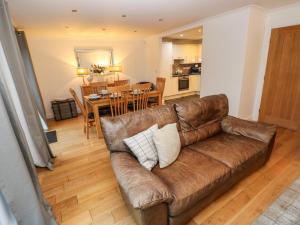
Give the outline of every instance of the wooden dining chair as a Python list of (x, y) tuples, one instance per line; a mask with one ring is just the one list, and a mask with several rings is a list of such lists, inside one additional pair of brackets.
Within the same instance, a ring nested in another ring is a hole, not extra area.
[(108, 83), (107, 87), (114, 87), (115, 85), (115, 83), (113, 81), (112, 83)]
[(117, 86), (129, 85), (130, 84), (130, 80), (116, 80), (115, 82), (114, 80), (114, 85)]
[(100, 82), (96, 82), (90, 83), (90, 84), (93, 94), (98, 94), (102, 91), (100, 90), (106, 90), (108, 85), (108, 82), (104, 81)]
[[(102, 82), (93, 82), (88, 85), (82, 86), (82, 90), (84, 90), (82, 95), (83, 103), (84, 101), (84, 96), (87, 96), (91, 94), (101, 94), (99, 93), (103, 90), (106, 90), (108, 85), (108, 82), (104, 81), (100, 81)], [(110, 113), (110, 107), (104, 106), (100, 106), (99, 109), (99, 113), (102, 117), (103, 116), (107, 114)], [(85, 108), (85, 105), (84, 106)]]
[(107, 87), (108, 92), (111, 93), (119, 93), (117, 92), (122, 93), (127, 93), (129, 92), (131, 88), (129, 84), (127, 84), (125, 85), (115, 86), (111, 87)]
[(148, 106), (149, 93), (151, 89), (152, 84), (150, 83), (146, 83), (142, 84), (136, 84), (132, 85), (132, 93), (133, 111), (142, 110), (147, 108)]
[(163, 94), (165, 87), (166, 78), (162, 77), (157, 77), (156, 80), (156, 89), (159, 91)]
[[(162, 98), (163, 96), (163, 95), (165, 87), (166, 78), (162, 77), (157, 77), (156, 80), (156, 90), (158, 90), (161, 94)], [(159, 104), (158, 100), (159, 101), (158, 97), (152, 97), (148, 99), (150, 100), (149, 101), (148, 103), (151, 107), (154, 106), (159, 105)]]
[(130, 91), (130, 85), (127, 84), (127, 85), (116, 86), (112, 87), (107, 87), (110, 97), (110, 107), (111, 115), (112, 117), (117, 116), (128, 113), (128, 95)]
[(148, 90), (148, 89), (150, 90), (152, 86), (152, 83), (148, 82), (150, 83), (140, 83), (132, 84), (131, 87), (132, 90)]
[(110, 104), (111, 116), (113, 117), (128, 113), (128, 101), (127, 94), (123, 92), (113, 92), (113, 93), (110, 97)]
[(95, 125), (95, 121), (94, 116), (92, 113), (89, 114), (83, 105), (80, 101), (74, 89), (70, 88), (69, 90), (76, 103), (80, 109), (82, 113), (84, 120), (84, 132), (86, 135), (87, 139), (89, 139), (89, 129), (93, 126)]
[(89, 85), (82, 85), (81, 87), (80, 85), (81, 90), (82, 100), (83, 103), (84, 101), (84, 96), (89, 96), (87, 95), (93, 94), (93, 90), (91, 86)]

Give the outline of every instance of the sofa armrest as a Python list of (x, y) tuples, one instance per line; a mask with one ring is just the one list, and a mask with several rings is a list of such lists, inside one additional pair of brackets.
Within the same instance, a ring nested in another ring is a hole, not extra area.
[(240, 119), (230, 116), (226, 116), (222, 121), (221, 125), (224, 132), (232, 134), (245, 136), (254, 139), (261, 141), (267, 144), (269, 144), (269, 143), (276, 132), (276, 126), (258, 122), (254, 122)]
[(129, 153), (123, 152), (117, 153), (111, 153), (111, 157), (112, 165), (114, 172), (121, 187), (125, 193), (129, 201), (133, 208), (140, 209), (146, 209), (164, 202), (167, 203), (171, 202), (173, 198), (166, 185), (161, 181), (159, 177), (144, 168), (139, 164), (137, 160), (132, 157)]

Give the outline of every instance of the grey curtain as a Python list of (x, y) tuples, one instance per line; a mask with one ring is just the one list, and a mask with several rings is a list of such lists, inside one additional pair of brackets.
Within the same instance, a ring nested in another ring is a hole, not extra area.
[(46, 123), (46, 119), (45, 112), (44, 104), (42, 99), (41, 94), (36, 77), (30, 54), (29, 49), (27, 42), (26, 36), (24, 31), (16, 31), (16, 35), (18, 43), (23, 60), (26, 72), (26, 77), (28, 81), (30, 89), (34, 98), (38, 111), (45, 123)]
[[(5, 97), (5, 100), (9, 100), (9, 107), (16, 108), (17, 113), (13, 119), (14, 122), (20, 119), (22, 128), (25, 132), (27, 143), (29, 145), (31, 154), (36, 166), (52, 168), (52, 157), (54, 157), (52, 153), (43, 129), (34, 97), (31, 91), (23, 60), (20, 51), (13, 26), (12, 25), (6, 2), (4, 0), (0, 0), (0, 39), (8, 66), (8, 71), (5, 71), (3, 76), (1, 76), (0, 81), (3, 88), (2, 92)], [(9, 82), (12, 78), (13, 85)], [(17, 96), (15, 96), (14, 89), (16, 90)], [(22, 119), (23, 116), (25, 119), (25, 123)], [(19, 107), (23, 113), (20, 113)], [(19, 135), (16, 129), (16, 135)]]
[(12, 212), (10, 207), (8, 205), (0, 189), (0, 225), (18, 225), (15, 217)]
[[(57, 225), (51, 214), (50, 210), (42, 196), (37, 176), (28, 146), (26, 143), (26, 138), (19, 122), (12, 119), (16, 114), (16, 112), (10, 108), (9, 100), (6, 100), (7, 96), (3, 95), (5, 87), (0, 84), (0, 150), (0, 224), (7, 225)], [(17, 130), (18, 135), (15, 134)], [(0, 74), (1, 77), (4, 74)]]

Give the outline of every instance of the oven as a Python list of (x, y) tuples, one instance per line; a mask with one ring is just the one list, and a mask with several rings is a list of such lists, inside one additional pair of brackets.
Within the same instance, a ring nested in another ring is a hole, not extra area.
[(190, 89), (189, 88), (189, 76), (180, 76), (182, 77), (178, 77), (178, 91), (182, 91)]

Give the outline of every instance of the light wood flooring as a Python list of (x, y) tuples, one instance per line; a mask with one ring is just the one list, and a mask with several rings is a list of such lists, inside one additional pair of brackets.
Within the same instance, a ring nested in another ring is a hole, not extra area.
[[(39, 177), (43, 193), (51, 206), (58, 222), (62, 225), (136, 225), (126, 208), (119, 193), (114, 175), (110, 164), (109, 155), (103, 139), (96, 139), (96, 130), (91, 130), (91, 136), (88, 141), (83, 133), (83, 126), (81, 118), (77, 118), (60, 122), (50, 121), (50, 127), (58, 131), (58, 142), (50, 145), (57, 156), (55, 163), (54, 170), (38, 169)], [(222, 225), (226, 224), (237, 225), (251, 224), (300, 174), (300, 133), (284, 129), (279, 129), (274, 150), (270, 160), (264, 167), (239, 183), (227, 193), (212, 203), (193, 218), (189, 225)]]

